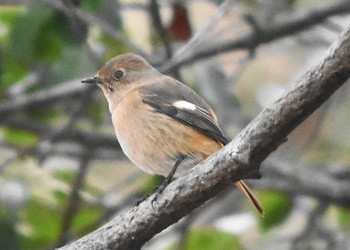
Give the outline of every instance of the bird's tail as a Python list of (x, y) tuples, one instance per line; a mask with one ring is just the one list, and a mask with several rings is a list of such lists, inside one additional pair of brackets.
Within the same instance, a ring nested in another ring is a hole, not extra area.
[(241, 180), (235, 183), (236, 185), (242, 193), (246, 195), (248, 198), (254, 205), (259, 212), (260, 213), (263, 215), (264, 213), (264, 211), (261, 205), (257, 199), (256, 197), (251, 190), (244, 181)]

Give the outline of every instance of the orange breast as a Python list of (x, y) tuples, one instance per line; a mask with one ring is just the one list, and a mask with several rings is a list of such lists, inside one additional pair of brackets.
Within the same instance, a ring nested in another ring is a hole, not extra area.
[(203, 160), (213, 153), (219, 150), (222, 146), (216, 141), (189, 126), (183, 124), (164, 114), (154, 112), (150, 106), (142, 102), (138, 95), (138, 91), (132, 91), (128, 96), (121, 101), (113, 112), (112, 117), (116, 135), (121, 146), (125, 154), (140, 168), (147, 172), (167, 176), (176, 161), (176, 157), (180, 155), (191, 155), (190, 160), (184, 161), (180, 169), (184, 170), (194, 166), (197, 163)]

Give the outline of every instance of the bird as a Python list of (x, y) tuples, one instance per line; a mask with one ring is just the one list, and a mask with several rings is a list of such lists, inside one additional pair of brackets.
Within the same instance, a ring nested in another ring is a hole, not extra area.
[[(166, 176), (165, 181), (157, 188), (157, 193), (161, 193), (170, 182), (175, 174), (182, 174), (229, 143), (229, 139), (224, 134), (218, 123), (217, 116), (205, 100), (188, 86), (167, 75), (162, 74), (142, 57), (136, 54), (130, 53), (116, 56), (102, 66), (94, 77), (82, 80), (82, 83), (95, 84), (101, 88), (108, 102), (108, 106), (117, 139), (125, 155), (138, 167), (148, 173)], [(244, 181), (240, 180), (235, 183), (239, 190), (249, 198), (259, 212), (263, 215), (263, 209), (256, 197)]]

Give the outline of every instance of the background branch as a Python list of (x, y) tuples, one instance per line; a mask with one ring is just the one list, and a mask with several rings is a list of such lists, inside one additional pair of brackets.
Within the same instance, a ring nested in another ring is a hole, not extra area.
[(342, 2), (328, 6), (317, 8), (319, 9), (313, 9), (296, 17), (263, 27), (259, 26), (259, 34), (258, 36), (253, 32), (233, 40), (234, 41), (220, 41), (216, 43), (209, 44), (208, 46), (201, 47), (197, 45), (196, 47), (186, 46), (186, 50), (181, 49), (182, 54), (176, 53), (172, 59), (160, 67), (161, 72), (167, 72), (176, 67), (187, 65), (193, 62), (230, 51), (239, 50), (249, 50), (252, 48), (257, 48), (259, 45), (287, 37), (306, 30), (322, 22), (335, 15), (340, 15), (350, 13), (350, 1), (342, 1)]

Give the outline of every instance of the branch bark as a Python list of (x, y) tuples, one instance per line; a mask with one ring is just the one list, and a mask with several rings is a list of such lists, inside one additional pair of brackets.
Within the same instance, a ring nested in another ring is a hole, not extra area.
[(177, 221), (234, 182), (244, 178), (258, 177), (260, 163), (280, 145), (285, 141), (288, 134), (308, 116), (325, 102), (339, 87), (343, 85), (350, 76), (350, 25), (343, 33), (341, 37), (331, 48), (324, 59), (298, 80), (293, 89), (288, 92), (268, 108), (263, 111), (232, 141), (225, 147), (171, 183), (167, 187), (152, 205), (153, 195), (126, 213), (119, 215), (105, 225), (88, 235), (60, 249), (139, 249), (142, 245), (156, 234)]

